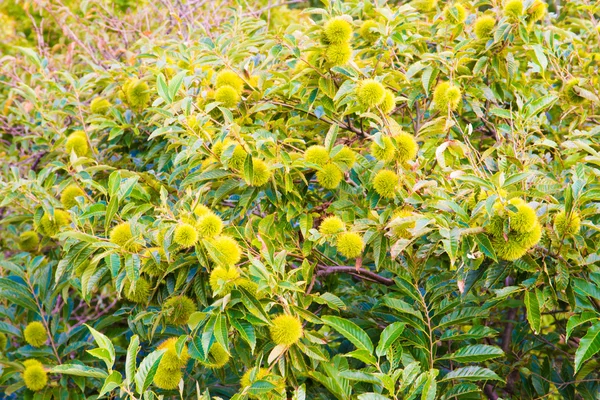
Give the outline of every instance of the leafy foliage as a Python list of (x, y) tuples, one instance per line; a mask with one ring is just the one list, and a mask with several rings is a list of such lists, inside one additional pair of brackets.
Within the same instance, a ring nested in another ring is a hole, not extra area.
[(401, 399), (544, 398), (595, 399), (600, 389), (599, 123), (600, 5), (584, 0), (564, 2), (520, 1), (324, 1), (320, 4), (166, 1), (157, 4), (119, 0), (9, 3), (0, 8), (4, 25), (0, 64), (0, 332), (7, 342), (0, 355), (0, 385), (7, 398), (120, 398)]

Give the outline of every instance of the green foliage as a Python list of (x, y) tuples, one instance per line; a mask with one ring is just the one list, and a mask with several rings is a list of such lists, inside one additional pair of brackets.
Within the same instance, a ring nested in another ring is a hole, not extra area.
[(391, 399), (556, 398), (595, 400), (600, 389), (600, 155), (600, 73), (600, 4), (584, 0), (563, 2), (525, 1), (332, 1), (284, 6), (263, 0), (252, 2), (138, 2), (128, 0), (25, 2), (11, 0), (0, 5), (0, 275), (0, 390), (7, 398), (240, 399)]

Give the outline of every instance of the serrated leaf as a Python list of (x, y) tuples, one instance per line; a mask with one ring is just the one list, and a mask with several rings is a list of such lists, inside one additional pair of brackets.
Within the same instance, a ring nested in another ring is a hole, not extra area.
[(476, 241), (481, 252), (495, 261), (498, 262), (497, 255), (496, 257), (495, 251), (488, 237), (484, 233), (479, 233), (474, 236), (475, 241)]
[(3, 321), (0, 321), (0, 333), (8, 334), (9, 335), (19, 337), (21, 336), (21, 332), (16, 328), (9, 324)]
[(399, 338), (401, 334), (404, 330), (405, 324), (400, 322), (394, 322), (386, 327), (382, 332), (380, 338), (376, 351), (377, 356), (381, 357), (386, 354), (387, 351), (394, 342)]
[(107, 366), (110, 370), (114, 364), (115, 358), (115, 350), (113, 345), (109, 338), (105, 335), (99, 332), (90, 326), (86, 324), (84, 325), (89, 329), (93, 336), (99, 348), (106, 350), (108, 355)]
[(316, 360), (325, 362), (329, 361), (329, 358), (326, 353), (322, 352), (320, 348), (317, 346), (306, 345), (302, 342), (298, 342), (297, 345), (300, 350), (301, 351), (309, 357)]
[(441, 359), (446, 359), (461, 363), (478, 362), (496, 358), (501, 356), (505, 353), (499, 347), (488, 345), (479, 344), (475, 345), (469, 345), (460, 349), (454, 353), (441, 357)]
[(524, 297), (524, 301), (527, 311), (527, 319), (531, 327), (535, 334), (539, 334), (541, 327), (541, 313), (540, 306), (537, 293), (538, 291), (536, 288), (535, 291), (527, 291)]
[(583, 363), (588, 360), (593, 356), (600, 351), (600, 322), (597, 322), (589, 328), (586, 334), (580, 341), (579, 346), (576, 352), (575, 357), (575, 372), (577, 372), (581, 367)]
[(566, 332), (566, 340), (568, 340), (574, 329), (586, 323), (591, 321), (593, 322), (600, 321), (600, 316), (594, 312), (586, 311), (582, 313), (574, 315), (570, 317), (567, 323)]
[(361, 394), (356, 398), (359, 400), (390, 400), (390, 398), (386, 396), (376, 393), (375, 393), (369, 392), (371, 393), (365, 393)]
[(450, 372), (441, 380), (442, 382), (451, 380), (455, 379), (460, 380), (475, 381), (494, 380), (503, 381), (496, 373), (489, 369), (481, 367), (475, 366), (469, 366), (460, 368), (459, 368)]
[(234, 318), (230, 318), (231, 325), (239, 332), (241, 337), (250, 345), (253, 354), (256, 346), (256, 336), (254, 328), (251, 324), (246, 321), (239, 320)]
[(477, 186), (481, 187), (482, 186), (491, 190), (494, 190), (492, 183), (486, 181), (478, 177), (471, 175), (464, 175), (456, 178), (459, 179), (457, 180), (473, 183)]
[(134, 335), (131, 339), (127, 350), (125, 366), (126, 372), (126, 383), (129, 387), (133, 382), (135, 376), (136, 362), (137, 357), (139, 350), (139, 339), (138, 335)]
[(380, 379), (372, 374), (361, 371), (351, 370), (346, 370), (340, 372), (338, 376), (352, 381), (367, 382), (376, 385), (381, 385), (382, 383)]
[(335, 124), (330, 127), (325, 138), (325, 146), (328, 152), (332, 152), (331, 151), (335, 145), (339, 129), (339, 125)]
[(169, 95), (169, 92), (165, 77), (162, 73), (158, 75), (157, 80), (157, 91), (160, 97), (164, 99), (167, 104), (171, 104), (172, 100)]
[(135, 375), (136, 389), (137, 393), (140, 394), (144, 393), (145, 391), (150, 385), (153, 379), (161, 359), (166, 350), (167, 349), (162, 349), (154, 351), (144, 358), (139, 367)]
[(49, 372), (53, 373), (70, 375), (86, 377), (99, 378), (103, 379), (108, 377), (108, 373), (104, 371), (97, 368), (89, 367), (84, 365), (78, 364), (60, 364), (62, 365), (57, 365), (50, 368)]
[(326, 292), (320, 295), (319, 298), (325, 301), (329, 307), (335, 310), (341, 309), (345, 309), (346, 307), (345, 303), (337, 296), (331, 293), (327, 292)]
[(255, 396), (259, 396), (264, 395), (274, 389), (276, 386), (272, 383), (265, 380), (258, 380), (253, 383), (247, 391), (251, 394)]
[(245, 289), (239, 286), (238, 289), (242, 294), (242, 301), (247, 310), (255, 316), (262, 320), (262, 321), (266, 323), (270, 323), (270, 319), (268, 315), (264, 309), (261, 303), (257, 300)]
[(99, 395), (102, 396), (105, 394), (110, 392), (117, 388), (118, 388), (122, 381), (122, 377), (120, 373), (117, 371), (113, 371), (105, 380), (105, 381), (100, 391)]
[(542, 72), (545, 71), (548, 65), (548, 60), (544, 52), (544, 48), (541, 45), (537, 44), (532, 46), (537, 60), (542, 70)]
[(434, 369), (429, 369), (428, 376), (423, 388), (421, 400), (434, 400), (436, 397), (437, 389), (437, 385), (436, 378), (439, 372), (438, 370)]
[(349, 357), (354, 358), (363, 362), (369, 365), (376, 365), (377, 361), (375, 357), (372, 354), (365, 350), (355, 350), (355, 351), (345, 354), (344, 353), (344, 357)]
[(542, 111), (550, 107), (558, 98), (557, 96), (553, 95), (546, 95), (535, 100), (526, 107), (526, 115), (528, 118), (533, 117), (537, 115)]
[(324, 323), (330, 326), (339, 333), (341, 334), (358, 348), (372, 353), (374, 348), (371, 340), (367, 334), (359, 326), (352, 322), (342, 318), (334, 316), (323, 316), (322, 319)]
[(172, 101), (174, 100), (176, 95), (180, 88), (183, 81), (188, 72), (184, 70), (176, 75), (169, 83), (168, 90), (169, 99)]
[(285, 351), (287, 347), (286, 345), (276, 345), (271, 351), (268, 356), (267, 363), (270, 365), (280, 357)]

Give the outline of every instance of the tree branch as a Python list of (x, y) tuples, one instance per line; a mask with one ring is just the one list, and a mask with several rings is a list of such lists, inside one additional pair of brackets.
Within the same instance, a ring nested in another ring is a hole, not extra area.
[(495, 392), (494, 387), (490, 384), (486, 384), (484, 387), (484, 393), (489, 400), (497, 400), (499, 397), (497, 393)]
[(331, 274), (336, 273), (350, 273), (356, 277), (365, 279), (369, 280), (389, 286), (393, 285), (394, 281), (391, 279), (383, 277), (379, 275), (372, 271), (361, 268), (358, 269), (354, 266), (329, 266), (319, 265), (319, 271), (317, 271), (317, 276), (322, 276)]

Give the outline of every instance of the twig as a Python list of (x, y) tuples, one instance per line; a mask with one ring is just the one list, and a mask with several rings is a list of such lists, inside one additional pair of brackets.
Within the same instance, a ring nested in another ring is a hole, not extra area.
[(379, 283), (389, 286), (394, 285), (394, 281), (391, 279), (383, 277), (371, 271), (361, 268), (358, 269), (354, 266), (329, 266), (319, 265), (319, 270), (316, 275), (321, 276), (327, 275), (335, 273), (349, 273), (357, 277), (370, 280)]
[(499, 397), (497, 393), (495, 392), (494, 387), (490, 384), (489, 383), (484, 386), (484, 393), (487, 397), (488, 399), (493, 400), (497, 400)]

